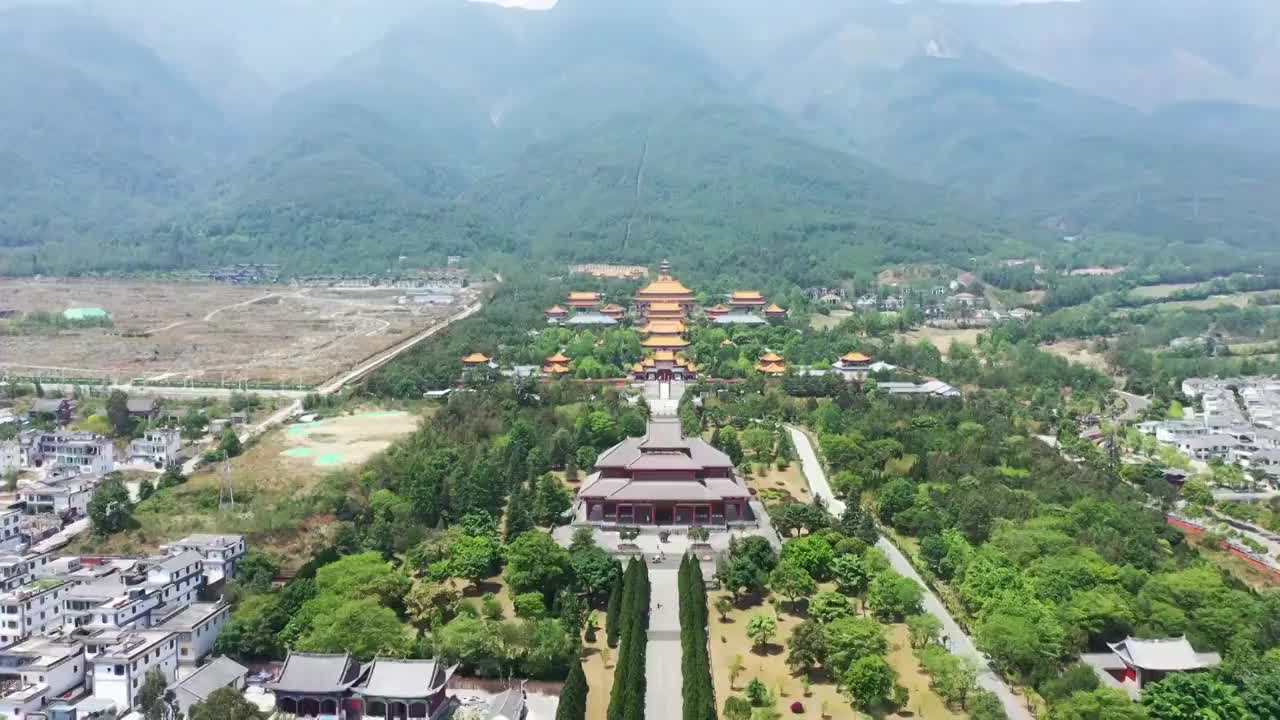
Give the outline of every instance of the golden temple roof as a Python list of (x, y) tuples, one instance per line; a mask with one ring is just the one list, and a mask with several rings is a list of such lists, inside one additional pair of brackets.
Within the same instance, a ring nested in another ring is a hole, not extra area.
[(653, 320), (648, 322), (641, 332), (648, 334), (666, 335), (681, 334), (685, 332), (686, 328), (683, 322), (679, 320)]
[(767, 374), (781, 374), (785, 373), (785, 365), (780, 363), (763, 363), (756, 366), (756, 369)]
[(772, 352), (768, 352), (760, 357), (760, 361), (763, 363), (778, 363), (783, 361), (783, 357)]
[(568, 297), (571, 301), (576, 300), (583, 301), (590, 300), (594, 301), (600, 299), (600, 295), (598, 292), (588, 291), (573, 291), (569, 293)]
[(668, 350), (657, 350), (651, 357), (652, 360), (657, 361), (674, 361), (676, 358), (674, 351)]
[(689, 295), (693, 292), (669, 275), (662, 274), (653, 282), (638, 292), (638, 296), (655, 295)]
[(730, 312), (730, 308), (722, 304), (717, 304), (713, 306), (706, 309), (706, 312), (710, 314), (722, 314)]
[(491, 358), (481, 353), (476, 352), (466, 356), (461, 360), (465, 363), (474, 364), (485, 363), (489, 362)]
[(759, 291), (753, 290), (737, 290), (732, 293), (732, 299), (736, 301), (749, 300), (763, 300), (763, 296)]
[(765, 310), (766, 313), (784, 313), (787, 311), (776, 304), (770, 304)]
[(558, 363), (553, 363), (543, 367), (543, 372), (550, 374), (562, 374), (569, 373), (570, 369), (566, 365)]
[(641, 341), (641, 345), (647, 347), (659, 347), (663, 348), (674, 347), (685, 347), (689, 345), (689, 342), (679, 335), (669, 334), (667, 335), (653, 335), (648, 337)]
[(562, 364), (570, 362), (571, 359), (561, 353), (557, 353), (554, 355), (546, 358), (546, 364)]
[(867, 362), (871, 360), (871, 358), (861, 353), (855, 352), (850, 352), (840, 357), (840, 360), (847, 362)]
[(686, 310), (679, 303), (669, 302), (653, 302), (648, 307), (649, 312), (675, 312), (682, 313)]
[(566, 314), (567, 310), (559, 305), (555, 305), (543, 311), (548, 314)]

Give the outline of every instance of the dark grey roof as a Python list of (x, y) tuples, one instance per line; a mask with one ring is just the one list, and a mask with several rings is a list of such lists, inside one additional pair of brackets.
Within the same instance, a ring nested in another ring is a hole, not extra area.
[(591, 312), (580, 312), (563, 322), (567, 325), (595, 325), (610, 326), (618, 324), (615, 319), (601, 313)]
[(295, 653), (289, 652), (279, 678), (268, 686), (272, 691), (290, 693), (334, 693), (346, 691), (357, 678), (359, 667), (348, 654)]
[(213, 692), (222, 688), (232, 686), (248, 674), (248, 669), (223, 655), (214, 659), (174, 686), (175, 690), (184, 690), (200, 700), (204, 700)]
[(524, 717), (526, 701), (523, 684), (518, 688), (511, 688), (492, 698), (487, 705), (492, 720), (520, 720)]
[(147, 413), (154, 412), (158, 404), (156, 400), (151, 398), (129, 398), (126, 403), (128, 411), (132, 413)]
[(766, 320), (754, 314), (738, 312), (730, 312), (715, 318), (713, 323), (722, 325), (729, 324), (745, 324), (756, 325), (765, 324)]
[(675, 419), (669, 420), (651, 420), (647, 426), (647, 434), (641, 440), (639, 446), (646, 450), (655, 449), (659, 450), (678, 449), (688, 448), (688, 443), (683, 435), (679, 421)]
[(362, 695), (372, 697), (410, 699), (429, 697), (446, 685), (455, 668), (447, 668), (433, 659), (375, 659), (365, 672), (361, 681), (352, 690)]
[(67, 400), (59, 398), (42, 398), (34, 401), (31, 411), (37, 413), (55, 413), (59, 411)]

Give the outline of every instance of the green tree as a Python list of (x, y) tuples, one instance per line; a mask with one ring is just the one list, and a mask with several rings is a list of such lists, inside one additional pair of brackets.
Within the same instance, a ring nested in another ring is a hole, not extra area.
[(570, 508), (572, 504), (572, 498), (568, 490), (553, 476), (549, 474), (543, 474), (537, 482), (533, 500), (533, 511), (534, 521), (540, 526), (551, 527), (566, 523), (564, 515)]
[(359, 598), (372, 597), (382, 604), (392, 608), (403, 608), (404, 600), (412, 585), (411, 578), (375, 552), (367, 552), (343, 557), (322, 567), (316, 572), (315, 581), (317, 592), (321, 594), (331, 594), (344, 598)]
[(894, 690), (897, 674), (882, 656), (870, 655), (861, 658), (850, 665), (841, 675), (841, 687), (854, 706), (866, 709), (888, 701)]
[(824, 629), (819, 623), (813, 620), (806, 620), (794, 628), (788, 642), (788, 652), (787, 663), (793, 672), (802, 672), (806, 673), (812, 669), (823, 664), (827, 655)]
[(222, 435), (218, 447), (219, 451), (227, 458), (236, 457), (242, 453), (243, 449), (240, 439), (233, 429), (227, 428)]
[(931, 614), (917, 614), (907, 618), (906, 623), (908, 628), (911, 647), (918, 649), (940, 641), (943, 629), (942, 622)]
[(861, 658), (883, 654), (889, 649), (881, 625), (870, 618), (844, 617), (833, 621), (824, 628), (825, 645), (828, 665), (836, 676), (842, 675), (845, 669)]
[(541, 593), (535, 592), (530, 592), (517, 595), (512, 600), (515, 613), (517, 617), (532, 619), (540, 619), (546, 615), (546, 603)]
[(923, 590), (917, 582), (891, 572), (883, 572), (871, 582), (868, 593), (867, 606), (878, 619), (897, 622), (920, 612), (923, 595)]
[(606, 632), (607, 646), (612, 647), (617, 647), (620, 630), (620, 623), (619, 614), (621, 605), (622, 589), (622, 583), (621, 578), (616, 578), (611, 587), (606, 610)]
[(571, 667), (569, 674), (560, 692), (556, 715), (556, 720), (585, 720), (587, 705), (587, 697), (589, 690), (585, 674), (582, 668), (581, 662), (574, 662)]
[(113, 390), (110, 394), (106, 404), (107, 416), (115, 436), (120, 437), (129, 437), (133, 429), (133, 419), (128, 410), (128, 397), (126, 393), (120, 390)]
[(178, 715), (175, 695), (168, 687), (168, 680), (159, 668), (152, 668), (145, 675), (137, 696), (137, 704), (142, 713), (145, 720), (170, 720)]
[(507, 543), (511, 543), (519, 537), (535, 528), (535, 523), (531, 498), (522, 485), (517, 485), (511, 489), (505, 517), (506, 522), (504, 536)]
[(840, 592), (852, 596), (860, 596), (867, 591), (870, 581), (870, 575), (861, 557), (853, 554), (846, 554), (834, 558), (831, 563), (831, 574)]
[(313, 618), (309, 632), (298, 640), (297, 649), (307, 652), (331, 653), (348, 652), (364, 662), (376, 656), (406, 657), (412, 648), (405, 627), (393, 611), (374, 600), (366, 598), (342, 601), (332, 611)]
[(1208, 508), (1213, 507), (1215, 501), (1211, 489), (1205, 481), (1199, 477), (1195, 477), (1188, 480), (1182, 487), (1181, 495), (1184, 500), (1192, 505), (1204, 508)]
[(840, 593), (829, 591), (817, 592), (811, 599), (808, 608), (809, 617), (822, 624), (828, 624), (839, 618), (853, 616), (854, 609), (849, 599)]
[(597, 453), (596, 449), (590, 446), (581, 446), (575, 452), (575, 457), (576, 465), (582, 469), (588, 469), (593, 467), (597, 457)]
[(817, 584), (807, 571), (798, 562), (788, 559), (777, 565), (770, 575), (769, 582), (771, 590), (787, 598), (794, 608), (799, 599), (814, 593), (817, 589)]
[(421, 631), (429, 632), (446, 624), (456, 616), (460, 608), (461, 594), (447, 584), (417, 581), (413, 585), (406, 598), (406, 614), (411, 623)]
[(1250, 714), (1235, 687), (1208, 673), (1175, 673), (1143, 689), (1142, 703), (1151, 717), (1156, 720), (1172, 719), (1181, 720), (1250, 720)]
[(289, 618), (282, 606), (280, 594), (267, 594), (252, 594), (242, 598), (223, 626), (215, 641), (215, 652), (243, 660), (270, 658), (279, 654), (277, 635)]
[(1050, 720), (1145, 720), (1149, 715), (1142, 705), (1135, 703), (1122, 691), (1110, 688), (1099, 688), (1091, 691), (1080, 691), (1053, 705), (1050, 714)]
[(213, 691), (202, 701), (191, 706), (189, 720), (266, 720), (267, 716), (245, 697), (240, 691), (230, 687), (225, 687)]
[(500, 558), (500, 549), (496, 540), (491, 535), (465, 535), (455, 536), (449, 546), (447, 560), (451, 575), (467, 579), (474, 586), (478, 586), (480, 582), (494, 573)]
[(750, 701), (742, 696), (732, 695), (725, 699), (723, 707), (723, 716), (724, 720), (751, 720), (753, 711), (753, 708)]
[(262, 593), (269, 592), (275, 579), (280, 574), (280, 564), (271, 554), (256, 548), (251, 548), (237, 564), (235, 582), (242, 590), (252, 593)]
[(548, 533), (532, 530), (520, 536), (508, 545), (505, 551), (507, 566), (503, 574), (512, 593), (541, 592), (545, 597), (553, 598), (571, 578), (571, 564), (568, 551), (557, 544)]
[(784, 561), (796, 563), (806, 571), (813, 579), (822, 581), (830, 577), (832, 564), (835, 556), (833, 548), (824, 536), (810, 535), (789, 540), (783, 547), (782, 557)]
[(775, 619), (772, 615), (764, 614), (756, 614), (751, 617), (746, 628), (746, 634), (752, 640), (756, 651), (762, 651), (769, 644), (777, 630), (777, 624)]
[(131, 527), (134, 523), (129, 492), (118, 472), (113, 472), (106, 475), (95, 491), (86, 508), (94, 533), (100, 536), (105, 536), (115, 534)]

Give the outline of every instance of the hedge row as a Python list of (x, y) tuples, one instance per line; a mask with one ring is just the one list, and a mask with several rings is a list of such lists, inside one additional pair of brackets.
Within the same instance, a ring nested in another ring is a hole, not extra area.
[(684, 720), (716, 720), (717, 716), (709, 659), (708, 634), (708, 612), (705, 585), (699, 562), (693, 554), (686, 554), (680, 567), (678, 585), (679, 591), (683, 682), (682, 691)]
[(616, 622), (620, 637), (618, 658), (607, 716), (607, 720), (644, 720), (646, 684), (645, 674), (647, 635), (649, 620), (650, 586), (647, 567), (643, 560), (632, 559), (629, 563), (624, 575), (620, 604)]

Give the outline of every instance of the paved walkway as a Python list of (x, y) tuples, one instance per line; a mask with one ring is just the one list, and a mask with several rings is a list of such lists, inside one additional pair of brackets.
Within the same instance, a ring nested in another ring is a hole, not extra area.
[[(1034, 720), (1034, 716), (1027, 710), (1023, 702), (1001, 678), (993, 672), (984, 655), (977, 650), (972, 641), (898, 548), (882, 536), (876, 544), (885, 553), (896, 572), (915, 581), (924, 588), (923, 609), (940, 620), (948, 640), (947, 647), (952, 654), (972, 659), (979, 667), (978, 686), (997, 694), (1010, 720)], [(834, 496), (825, 473), (807, 436), (797, 428), (787, 425), (787, 429), (802, 464), (802, 469), (813, 495), (826, 501), (829, 510), (834, 516), (843, 513), (845, 504)]]
[(649, 571), (651, 588), (650, 617), (646, 655), (646, 685), (645, 718), (667, 718), (676, 719), (682, 717), (682, 651), (680, 636), (678, 582), (678, 568), (656, 568), (651, 565)]

